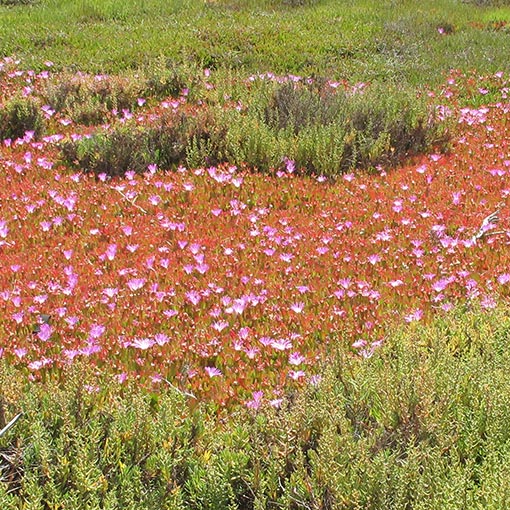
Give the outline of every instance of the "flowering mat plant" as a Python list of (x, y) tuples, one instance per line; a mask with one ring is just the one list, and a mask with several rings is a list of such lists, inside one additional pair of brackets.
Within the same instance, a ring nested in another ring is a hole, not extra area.
[[(450, 152), (419, 156), (400, 167), (370, 173), (347, 173), (336, 180), (301, 175), (289, 159), (274, 173), (262, 174), (228, 164), (165, 171), (150, 163), (144, 173), (127, 172), (124, 177), (91, 174), (62, 164), (61, 143), (89, 136), (97, 127), (80, 125), (38, 101), (45, 124), (44, 134), (27, 131), (22, 137), (0, 140), (0, 356), (37, 380), (81, 359), (121, 381), (134, 379), (145, 385), (170, 385), (189, 396), (222, 404), (239, 403), (255, 408), (265, 402), (277, 406), (288, 387), (315, 384), (338, 345), (349, 345), (353, 356), (369, 357), (383, 343), (390, 328), (404, 322), (426, 321), (462, 302), (475, 300), (484, 308), (492, 308), (510, 295), (510, 227), (509, 222), (510, 164), (507, 93), (510, 79), (501, 73), (487, 78), (452, 74), (435, 97), (441, 114), (457, 124)], [(7, 58), (0, 65), (0, 105), (15, 95), (36, 98), (51, 73), (21, 70)], [(101, 130), (133, 118), (141, 125), (150, 124), (162, 111), (194, 108), (184, 95), (155, 102), (140, 98), (134, 111), (113, 112)], [(483, 106), (468, 107), (459, 99), (469, 97), (481, 105), (485, 96), (492, 100)]]

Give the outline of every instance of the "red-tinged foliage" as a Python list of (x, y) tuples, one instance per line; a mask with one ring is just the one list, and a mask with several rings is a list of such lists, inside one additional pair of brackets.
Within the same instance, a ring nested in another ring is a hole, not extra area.
[[(26, 138), (3, 142), (0, 151), (0, 343), (1, 356), (26, 369), (34, 379), (82, 357), (116, 375), (156, 384), (164, 379), (181, 390), (221, 402), (250, 399), (253, 392), (263, 391), (264, 398), (276, 398), (286, 386), (312, 383), (338, 344), (351, 344), (353, 355), (371, 356), (392, 324), (425, 320), (461, 302), (477, 299), (485, 308), (510, 295), (510, 231), (508, 206), (510, 166), (507, 92), (508, 80), (502, 76), (475, 79), (452, 75), (442, 94), (449, 106), (442, 111), (459, 118), (459, 135), (449, 155), (431, 155), (379, 175), (346, 175), (336, 183), (301, 177), (290, 171), (267, 176), (226, 166), (162, 172), (149, 168), (146, 174), (111, 180), (71, 171), (59, 163), (58, 143), (64, 136), (83, 135), (88, 128), (66, 124), (57, 114), (48, 116), (47, 136), (40, 140)], [(2, 74), (1, 101), (25, 80), (29, 95), (44, 78), (13, 70)], [(482, 93), (490, 87), (491, 94), (499, 93), (502, 102), (482, 108), (464, 109), (460, 98)], [(169, 103), (138, 112), (143, 123)], [(499, 209), (499, 225), (483, 219)]]

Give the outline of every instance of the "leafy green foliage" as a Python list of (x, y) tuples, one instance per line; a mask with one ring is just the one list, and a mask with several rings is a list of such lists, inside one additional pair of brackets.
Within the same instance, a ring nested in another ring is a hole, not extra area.
[(207, 144), (208, 152), (213, 154), (217, 151), (208, 142), (210, 138), (210, 129), (207, 116), (201, 115), (194, 116), (185, 114), (167, 113), (149, 126), (140, 126), (135, 123), (120, 125), (111, 130), (103, 130), (75, 142), (69, 140), (62, 144), (62, 150), (65, 158), (68, 162), (76, 164), (86, 171), (98, 174), (104, 173), (111, 176), (122, 176), (129, 170), (139, 173), (147, 171), (148, 165), (154, 164), (166, 169), (171, 168), (186, 161), (187, 152), (193, 144), (197, 149)]
[(87, 125), (99, 124), (105, 121), (109, 113), (113, 110), (131, 109), (135, 106), (137, 98), (141, 95), (142, 87), (135, 80), (125, 77), (93, 76), (78, 73), (61, 75), (58, 80), (51, 80), (48, 84), (44, 93), (45, 98), (53, 110), (67, 115), (75, 122)]

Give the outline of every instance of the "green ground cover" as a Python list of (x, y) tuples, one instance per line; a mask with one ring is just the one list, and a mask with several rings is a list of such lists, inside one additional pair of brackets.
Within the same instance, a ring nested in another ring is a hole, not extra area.
[(0, 5), (0, 54), (20, 56), (26, 66), (41, 67), (44, 60), (52, 60), (58, 68), (73, 68), (83, 71), (112, 73), (142, 67), (162, 55), (178, 63), (198, 63), (201, 67), (237, 69), (243, 74), (263, 71), (279, 73), (316, 74), (356, 81), (393, 80), (413, 83), (437, 83), (448, 68), (475, 69), (483, 73), (508, 69), (509, 34), (487, 23), (494, 8), (455, 0), (396, 1), (340, 0), (295, 1), (205, 0), (127, 0), (36, 0), (30, 3), (20, 2), (16, 5)]

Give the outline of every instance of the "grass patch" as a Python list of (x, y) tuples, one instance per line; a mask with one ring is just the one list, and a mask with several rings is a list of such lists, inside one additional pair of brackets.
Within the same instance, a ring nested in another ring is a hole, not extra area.
[(510, 402), (509, 353), (510, 317), (502, 310), (486, 313), (465, 309), (437, 319), (433, 325), (409, 327), (393, 334), (371, 358), (361, 359), (341, 349), (329, 362), (321, 383), (286, 395), (276, 409), (261, 399), (259, 409), (240, 409), (227, 419), (213, 407), (188, 399), (172, 388), (146, 391), (137, 385), (119, 384), (85, 366), (47, 375), (45, 382), (28, 382), (24, 374), (2, 364), (0, 371), (4, 420), (23, 410), (24, 416), (9, 433), (0, 439), (2, 475), (0, 501), (4, 509), (66, 507), (75, 509), (124, 508), (194, 508), (199, 509), (250, 508), (296, 508), (341, 509), (345, 508), (388, 509), (413, 508), (426, 509), (502, 508), (510, 495), (508, 470)]
[[(27, 65), (40, 70), (46, 60), (52, 60), (58, 68), (93, 73), (115, 73), (139, 69), (161, 56), (177, 65), (233, 69), (241, 75), (263, 71), (344, 78), (350, 81), (391, 81), (415, 84), (440, 82), (445, 72), (452, 67), (467, 70), (475, 67), (484, 74), (508, 70), (507, 48), (508, 40), (505, 34), (481, 31), (472, 23), (483, 22), (487, 9), (454, 0), (396, 2), (389, 0), (378, 2), (366, 0), (354, 2), (269, 0), (262, 2), (242, 0), (214, 1), (192, 0), (147, 0), (143, 2), (112, 0), (101, 2), (90, 0), (43, 0), (27, 8), (0, 7), (1, 54), (16, 55)], [(439, 33), (441, 26), (449, 29)]]

